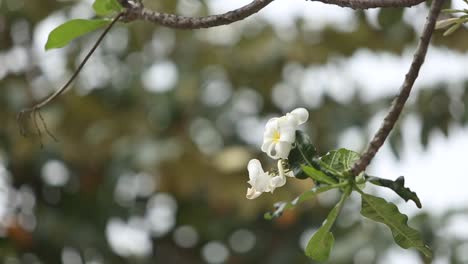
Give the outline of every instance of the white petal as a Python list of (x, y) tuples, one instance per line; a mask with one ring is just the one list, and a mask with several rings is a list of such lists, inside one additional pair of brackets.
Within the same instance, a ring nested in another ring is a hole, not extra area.
[(261, 145), (261, 150), (266, 153), (268, 153), (268, 151), (271, 147), (271, 145), (275, 143), (272, 142), (274, 141), (270, 139), (268, 140), (264, 140), (262, 146)]
[(278, 126), (278, 122), (280, 118), (274, 117), (276, 118), (272, 118), (266, 123), (265, 128), (264, 136), (265, 135), (267, 134), (267, 132), (270, 133), (270, 132), (273, 133), (272, 131), (273, 131), (277, 130)]
[(272, 185), (271, 192), (275, 191), (274, 190), (274, 189), (285, 185), (286, 181), (286, 179), (283, 174), (283, 176), (277, 175), (279, 176), (272, 177), (270, 181), (271, 187)]
[(283, 142), (287, 142), (291, 144), (295, 142), (295, 135), (296, 129), (283, 129), (280, 134), (280, 141)]
[(297, 108), (291, 112), (289, 113), (292, 115), (298, 120), (298, 124), (302, 124), (306, 122), (308, 119), (309, 115), (308, 111), (304, 108)]
[(269, 179), (270, 181), (270, 176), (266, 173), (263, 170), (262, 165), (259, 160), (255, 159), (252, 159), (247, 166), (247, 170), (249, 171), (249, 179), (251, 179), (247, 182), (257, 191), (262, 192), (267, 192), (270, 190)]
[(289, 129), (296, 130), (299, 123), (298, 119), (293, 115), (289, 113), (287, 115), (282, 117), (278, 122), (278, 128), (280, 131)]
[(288, 142), (279, 142), (275, 147), (276, 153), (278, 158), (285, 159), (287, 159), (289, 155), (290, 151), (292, 147), (292, 144)]
[(263, 137), (264, 141), (267, 140), (271, 140), (273, 139), (275, 135), (278, 130), (275, 128), (273, 129), (265, 129)]
[(249, 199), (254, 199), (258, 197), (263, 193), (261, 192), (256, 191), (254, 188), (248, 188), (247, 191), (246, 198)]
[(249, 179), (251, 179), (247, 182), (257, 191), (262, 192), (266, 192), (270, 191), (271, 188), (269, 182), (271, 178), (267, 173), (265, 173), (259, 160), (255, 159), (253, 159), (249, 161), (248, 165)]
[(271, 157), (273, 159), (278, 159), (279, 157), (277, 149), (277, 145), (281, 142), (278, 143), (272, 142), (269, 147), (265, 151), (269, 157)]
[(247, 167), (249, 174), (249, 179), (251, 180), (255, 180), (262, 172), (263, 174), (263, 169), (259, 160), (257, 159), (254, 159), (250, 160)]

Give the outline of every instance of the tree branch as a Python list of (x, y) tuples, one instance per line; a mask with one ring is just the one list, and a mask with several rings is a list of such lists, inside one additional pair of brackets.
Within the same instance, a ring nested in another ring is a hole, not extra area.
[[(275, 0), (254, 0), (249, 4), (237, 9), (221, 14), (202, 17), (189, 17), (172, 14), (158, 12), (144, 7), (140, 1), (130, 3), (126, 1), (124, 6), (128, 9), (123, 18), (124, 21), (129, 22), (137, 20), (147, 21), (171, 28), (186, 29), (194, 29), (207, 28), (230, 24), (244, 19), (258, 12), (269, 4)], [(318, 2), (356, 9), (361, 9), (395, 7), (410, 7), (424, 2), (426, 0), (310, 0)]]
[[(258, 12), (269, 4), (275, 0), (254, 0), (249, 4), (237, 9), (221, 14), (195, 18), (164, 13), (162, 13), (148, 9), (143, 6), (142, 0), (118, 0), (121, 5), (125, 8), (124, 12), (118, 14), (101, 35), (95, 44), (65, 85), (55, 92), (37, 104), (20, 112), (17, 117), (20, 128), (20, 133), (25, 134), (25, 130), (22, 123), (24, 119), (32, 116), (34, 122), (39, 136), (41, 136), (41, 132), (37, 124), (36, 115), (38, 112), (46, 132), (53, 138), (54, 138), (47, 128), (40, 114), (40, 109), (48, 104), (58, 97), (65, 91), (78, 75), (86, 63), (97, 48), (105, 36), (117, 21), (129, 22), (137, 20), (149, 21), (166, 27), (182, 29), (196, 29), (213, 27), (230, 24), (244, 19)], [(425, 0), (311, 0), (335, 5), (357, 9), (362, 9), (382, 7), (409, 7), (420, 3)], [(353, 170), (355, 172), (364, 170), (367, 166), (393, 127), (394, 123), (398, 117), (401, 110), (395, 109), (389, 113), (381, 130), (388, 129), (385, 136), (385, 131), (379, 132), (371, 143), (371, 145), (363, 156), (362, 161), (358, 162)], [(396, 102), (396, 106), (402, 103), (401, 109), (408, 96)], [(421, 65), (425, 55), (426, 45), (423, 52)], [(414, 65), (416, 69), (416, 76), (420, 66)], [(392, 118), (394, 119), (393, 124), (384, 125), (389, 122), (392, 122)], [(431, 14), (435, 12), (433, 7)], [(410, 91), (414, 79), (409, 88)], [(429, 34), (428, 39), (432, 33), (432, 30)], [(382, 142), (378, 143), (383, 136)], [(437, 2), (444, 0), (433, 0)], [(441, 10), (439, 6), (437, 13)], [(423, 37), (420, 46), (424, 40)]]
[(409, 96), (414, 83), (418, 76), (421, 67), (424, 61), (432, 34), (433, 34), (436, 20), (441, 10), (444, 0), (434, 0), (433, 2), (417, 48), (414, 55), (413, 61), (401, 87), (399, 95), (394, 100), (391, 107), (380, 128), (359, 160), (354, 165), (351, 172), (356, 176), (366, 169), (369, 164), (385, 141), (395, 125)]
[(275, 0), (254, 0), (249, 4), (237, 9), (227, 12), (223, 14), (200, 17), (196, 18), (164, 13), (162, 13), (145, 8), (142, 3), (136, 3), (130, 8), (128, 8), (126, 14), (125, 12), (124, 20), (128, 22), (136, 20), (143, 20), (158, 24), (166, 27), (182, 29), (194, 29), (207, 28), (230, 24), (244, 19), (256, 13)]
[(355, 9), (360, 9), (381, 8), (388, 8), (409, 7), (414, 6), (420, 4), (426, 0), (310, 0), (316, 2), (321, 2), (327, 4), (337, 5), (337, 6), (350, 8)]
[(32, 115), (33, 120), (39, 137), (41, 137), (41, 131), (37, 123), (37, 112), (46, 131), (51, 137), (55, 139), (55, 138), (49, 131), (39, 111), (40, 109), (48, 104), (61, 95), (70, 85), (75, 79), (81, 71), (84, 66), (100, 44), (104, 38), (116, 22), (122, 17), (123, 13), (119, 13), (106, 28), (102, 34), (101, 34), (96, 42), (83, 60), (68, 81), (58, 90), (38, 103), (29, 108), (25, 109), (18, 113), (17, 117), (18, 123), (20, 127), (20, 133), (25, 136), (26, 134), (26, 130), (22, 121), (24, 121), (23, 118)]

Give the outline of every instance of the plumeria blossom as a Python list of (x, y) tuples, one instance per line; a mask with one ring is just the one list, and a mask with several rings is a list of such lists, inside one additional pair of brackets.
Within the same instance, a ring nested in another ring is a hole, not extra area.
[(298, 128), (298, 126), (306, 122), (309, 116), (308, 111), (303, 108), (298, 108), (287, 114), (285, 116), (272, 118), (267, 123), (265, 129), (263, 143), (261, 148), (263, 152), (267, 153), (271, 158), (276, 159), (287, 159), (290, 151), (295, 140), (295, 133)]
[(248, 164), (249, 179), (248, 183), (252, 186), (249, 189), (248, 187), (246, 197), (249, 199), (254, 199), (258, 197), (265, 192), (269, 192), (273, 193), (276, 188), (283, 186), (286, 182), (286, 176), (292, 177), (294, 176), (291, 171), (286, 172), (283, 164), (283, 160), (278, 160), (278, 174), (271, 172), (265, 172), (259, 160), (255, 159), (251, 159)]

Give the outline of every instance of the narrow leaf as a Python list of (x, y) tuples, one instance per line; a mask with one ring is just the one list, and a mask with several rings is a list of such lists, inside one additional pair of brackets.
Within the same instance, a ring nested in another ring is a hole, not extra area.
[(451, 14), (456, 13), (466, 13), (466, 10), (452, 9), (444, 9), (440, 11), (443, 13)]
[(361, 213), (363, 216), (386, 225), (390, 228), (394, 239), (397, 244), (403, 248), (407, 249), (410, 248), (415, 248), (429, 258), (432, 258), (432, 253), (429, 247), (423, 243), (421, 234), (416, 230), (407, 225), (408, 217), (400, 212), (395, 204), (390, 203), (379, 197), (361, 193), (362, 203)]
[(407, 187), (404, 186), (405, 182), (405, 180), (403, 176), (402, 176), (398, 178), (394, 181), (377, 177), (372, 176), (368, 176), (367, 178), (369, 182), (375, 185), (383, 187), (386, 187), (392, 190), (397, 194), (403, 199), (406, 201), (411, 200), (415, 203), (418, 208), (419, 208), (423, 207), (416, 193), (412, 191)]
[(451, 34), (457, 30), (462, 26), (460, 25), (462, 24), (458, 23), (453, 25), (443, 33), (443, 36), (447, 36)]
[(106, 16), (114, 13), (119, 12), (122, 10), (122, 6), (115, 0), (95, 0), (94, 5), (93, 3), (93, 8), (96, 14), (100, 16)]
[(359, 154), (353, 151), (342, 148), (338, 150), (330, 152), (320, 158), (320, 164), (321, 166), (335, 174), (340, 175), (350, 170), (354, 164), (359, 158)]
[(332, 185), (332, 184), (336, 184), (337, 182), (335, 179), (327, 175), (323, 172), (314, 168), (315, 167), (306, 166), (302, 166), (302, 170), (310, 177), (320, 183), (324, 183)]
[(47, 50), (56, 48), (60, 48), (65, 46), (72, 40), (83, 35), (96, 30), (109, 24), (112, 21), (100, 19), (96, 20), (74, 19), (76, 20), (71, 20), (59, 26), (52, 31), (49, 35), (45, 48)]
[(321, 187), (315, 187), (303, 193), (290, 202), (279, 202), (275, 204), (275, 211), (273, 212), (269, 212), (265, 213), (264, 218), (268, 220), (269, 220), (280, 217), (282, 215), (283, 211), (288, 209), (293, 208), (299, 204), (314, 197), (318, 194), (329, 190), (335, 188), (334, 186), (325, 186)]
[(349, 193), (344, 193), (339, 201), (329, 214), (327, 218), (322, 225), (309, 241), (306, 247), (306, 255), (311, 258), (317, 261), (321, 262), (326, 261), (329, 257), (332, 248), (334, 243), (334, 237), (330, 230), (334, 223)]
[(290, 152), (288, 158), (290, 169), (294, 174), (296, 178), (307, 179), (308, 175), (302, 171), (302, 165), (313, 166), (313, 160), (316, 156), (316, 149), (312, 144), (308, 136), (303, 132), (298, 130), (296, 133), (296, 140), (293, 148)]
[(449, 19), (440, 20), (436, 22), (435, 29), (440, 29), (445, 28), (455, 23), (458, 23), (460, 19), (461, 18), (447, 18)]

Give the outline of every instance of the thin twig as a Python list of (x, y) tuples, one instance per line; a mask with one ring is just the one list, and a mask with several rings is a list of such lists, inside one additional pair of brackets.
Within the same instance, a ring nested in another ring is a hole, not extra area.
[(40, 147), (43, 148), (42, 135), (41, 130), (38, 125), (37, 121), (37, 117), (36, 117), (38, 109), (34, 109), (32, 113), (32, 117), (34, 124), (35, 128), (37, 132), (40, 144)]
[(26, 124), (25, 124), (29, 115), (26, 117), (26, 121), (23, 117), (24, 114), (23, 111), (19, 112), (16, 119), (19, 127), (20, 136), (21, 135), (25, 137), (27, 136), (26, 129)]
[(45, 131), (49, 136), (50, 137), (56, 142), (58, 142), (58, 139), (52, 134), (48, 128), (47, 124), (44, 119), (40, 111), (40, 109), (38, 109), (36, 110), (40, 119), (42, 124)]
[[(24, 126), (25, 120), (23, 120), (24, 117), (28, 117), (31, 115), (34, 120), (35, 126), (39, 136), (41, 136), (39, 127), (37, 124), (36, 116), (36, 112), (51, 102), (62, 94), (70, 85), (75, 79), (81, 71), (91, 56), (93, 54), (104, 38), (113, 26), (123, 15), (123, 13), (119, 13), (106, 28), (102, 34), (101, 34), (96, 42), (83, 60), (67, 82), (58, 90), (40, 102), (36, 104), (29, 108), (25, 109), (18, 113), (17, 118), (18, 123), (20, 127), (20, 132), (23, 136), (26, 135), (26, 130)], [(40, 113), (38, 114), (41, 119), (44, 127), (49, 136), (56, 140), (56, 139), (48, 129)]]
[(359, 160), (354, 165), (351, 172), (356, 176), (366, 169), (369, 164), (385, 141), (395, 125), (409, 96), (414, 83), (418, 76), (421, 67), (425, 59), (429, 43), (435, 27), (436, 20), (441, 10), (441, 8), (445, 0), (434, 0), (432, 5), (416, 50), (414, 56), (412, 63), (403, 83), (400, 92), (393, 102), (391, 107), (380, 128)]
[[(62, 94), (74, 80), (78, 75), (91, 56), (95, 51), (109, 31), (113, 26), (120, 18), (123, 14), (124, 13), (119, 13), (113, 20), (106, 28), (102, 34), (100, 36), (92, 48), (88, 53), (84, 59), (64, 86), (42, 101), (31, 108), (29, 110), (38, 109), (43, 107)], [(28, 109), (27, 110), (24, 111), (28, 111)]]

